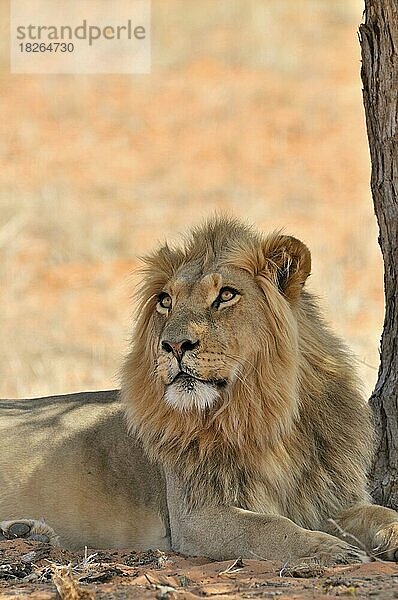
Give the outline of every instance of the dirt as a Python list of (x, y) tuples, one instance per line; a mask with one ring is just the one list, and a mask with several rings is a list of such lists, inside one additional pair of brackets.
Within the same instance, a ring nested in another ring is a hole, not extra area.
[(214, 600), (254, 598), (302, 599), (351, 597), (356, 598), (398, 598), (398, 564), (379, 561), (355, 565), (342, 565), (326, 568), (314, 563), (290, 564), (276, 561), (244, 560), (238, 558), (234, 561), (217, 562), (204, 558), (189, 558), (173, 553), (165, 553), (158, 551), (136, 552), (130, 549), (114, 549), (102, 550), (88, 549), (84, 552), (71, 552), (61, 548), (55, 548), (39, 542), (13, 540), (0, 543), (0, 600), (10, 600), (25, 598), (32, 600), (50, 600), (59, 598), (63, 600), (124, 599), (193, 600), (197, 598), (210, 598)]

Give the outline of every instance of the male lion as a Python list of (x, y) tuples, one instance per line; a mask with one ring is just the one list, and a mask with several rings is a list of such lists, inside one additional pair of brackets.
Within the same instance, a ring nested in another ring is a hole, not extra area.
[[(123, 370), (121, 402), (116, 391), (77, 394), (26, 401), (2, 401), (0, 507), (2, 535), (39, 538), (77, 548), (85, 545), (172, 549), (190, 555), (203, 555), (220, 560), (238, 556), (290, 560), (313, 557), (324, 563), (368, 560), (363, 549), (388, 559), (398, 558), (398, 513), (370, 503), (366, 488), (366, 472), (371, 457), (372, 435), (368, 409), (360, 396), (350, 354), (320, 318), (314, 298), (303, 288), (310, 271), (310, 252), (302, 242), (276, 232), (265, 238), (234, 219), (217, 218), (194, 230), (181, 249), (164, 246), (145, 259), (144, 275), (132, 348)], [(124, 417), (125, 408), (131, 431), (128, 435)]]

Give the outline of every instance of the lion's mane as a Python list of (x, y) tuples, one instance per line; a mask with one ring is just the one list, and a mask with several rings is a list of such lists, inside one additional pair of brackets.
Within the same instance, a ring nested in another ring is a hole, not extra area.
[[(320, 316), (313, 296), (302, 288), (310, 269), (310, 256), (305, 247), (295, 264), (291, 259), (297, 240), (275, 233), (265, 238), (238, 221), (217, 217), (191, 232), (182, 247), (172, 248), (166, 244), (146, 258), (132, 348), (123, 370), (122, 394), (127, 407), (129, 422), (150, 457), (177, 473), (185, 483), (187, 499), (197, 504), (205, 499), (255, 510), (263, 507), (265, 492), (268, 506), (274, 504), (275, 510), (303, 526), (314, 528), (328, 515), (333, 514), (341, 504), (361, 501), (371, 450), (371, 430), (368, 410), (359, 393), (352, 357), (341, 342), (329, 330)], [(258, 328), (262, 350), (248, 368), (244, 380), (238, 379), (213, 410), (180, 413), (163, 402), (164, 389), (154, 376), (155, 353), (159, 342), (155, 334), (152, 319), (157, 295), (182, 266), (194, 260), (205, 269), (209, 262), (225, 263), (249, 273), (264, 292), (269, 326)], [(283, 295), (278, 287), (282, 278), (289, 278), (289, 294)]]

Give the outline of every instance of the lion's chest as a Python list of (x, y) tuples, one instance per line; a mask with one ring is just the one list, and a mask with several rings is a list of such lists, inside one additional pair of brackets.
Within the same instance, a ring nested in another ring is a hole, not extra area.
[(318, 529), (326, 519), (332, 517), (338, 508), (339, 503), (337, 487), (329, 475), (315, 462), (310, 465), (303, 459), (295, 460), (288, 456), (283, 455), (278, 457), (272, 456), (263, 464), (260, 474), (252, 479), (245, 491), (245, 508), (256, 512), (276, 514), (290, 519), (300, 526), (311, 529)]

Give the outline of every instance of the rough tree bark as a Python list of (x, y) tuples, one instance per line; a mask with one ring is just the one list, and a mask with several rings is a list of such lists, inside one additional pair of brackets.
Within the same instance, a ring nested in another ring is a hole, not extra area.
[(380, 231), (379, 241), (384, 261), (384, 277), (386, 310), (381, 345), (381, 360), (376, 387), (370, 400), (374, 415), (377, 437), (376, 454), (370, 477), (370, 490), (376, 502), (398, 510), (398, 111), (398, 0), (365, 0), (364, 22), (360, 27), (360, 37), (362, 57), (362, 70), (363, 96), (372, 167), (371, 174), (371, 186), (375, 211)]

